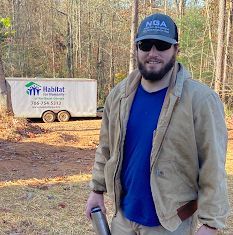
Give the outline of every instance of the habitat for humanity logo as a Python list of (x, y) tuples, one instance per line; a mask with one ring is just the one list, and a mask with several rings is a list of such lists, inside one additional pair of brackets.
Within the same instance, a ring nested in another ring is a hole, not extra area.
[(26, 93), (31, 96), (32, 95), (39, 95), (41, 88), (41, 86), (33, 82), (29, 82), (29, 83), (25, 85), (27, 89)]

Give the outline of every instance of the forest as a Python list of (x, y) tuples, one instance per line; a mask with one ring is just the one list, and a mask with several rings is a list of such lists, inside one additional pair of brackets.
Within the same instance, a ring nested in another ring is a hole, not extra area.
[(227, 0), (140, 0), (43, 0), (39, 1), (31, 0), (1, 0), (0, 7), (0, 38), (1, 42), (0, 65), (0, 93), (4, 93), (3, 82), (5, 77), (27, 77), (32, 78), (36, 77), (55, 78), (87, 78), (96, 79), (98, 84), (98, 99), (99, 105), (103, 105), (106, 97), (112, 87), (128, 75), (129, 71), (136, 67), (134, 37), (139, 23), (146, 16), (156, 12), (166, 13), (174, 19), (179, 29), (179, 45), (180, 49), (178, 61), (184, 64), (192, 74), (193, 78), (207, 84), (217, 92), (228, 108), (233, 108), (233, 36), (232, 32), (233, 14), (233, 0)]

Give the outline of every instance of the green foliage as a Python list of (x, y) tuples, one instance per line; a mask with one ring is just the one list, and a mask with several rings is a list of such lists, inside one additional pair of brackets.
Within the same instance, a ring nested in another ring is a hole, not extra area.
[(226, 117), (229, 118), (233, 118), (233, 107), (229, 105), (224, 104), (224, 108)]
[(1, 29), (2, 27), (9, 28), (11, 27), (11, 21), (9, 17), (5, 17), (7, 18), (0, 18), (0, 25)]
[[(199, 42), (203, 40), (203, 33), (205, 29), (205, 19), (203, 15), (202, 14), (201, 10), (197, 9), (193, 8), (195, 9), (189, 9), (186, 15), (183, 16), (182, 20), (177, 20), (178, 28), (182, 29), (181, 30), (179, 41), (180, 47), (183, 51), (191, 48), (195, 48), (197, 46), (197, 42)], [(200, 49), (200, 43), (198, 46), (199, 46)]]
[(11, 21), (9, 17), (5, 17), (7, 18), (0, 18), (0, 42), (6, 41), (4, 40), (8, 38), (11, 36), (16, 32), (12, 30), (11, 29)]
[[(211, 42), (208, 35), (206, 17), (202, 8), (191, 7), (187, 9), (186, 14), (182, 18), (182, 20), (178, 20), (178, 26), (181, 30), (181, 33), (179, 41), (180, 47), (179, 61), (187, 67), (192, 73), (194, 79), (200, 79), (204, 82), (206, 82), (209, 84), (213, 76), (213, 63), (214, 65), (213, 59), (210, 54), (210, 46)], [(205, 65), (201, 64), (201, 60), (209, 61)], [(202, 66), (201, 76), (200, 74), (200, 66)]]
[(125, 78), (126, 78), (126, 74), (122, 72), (118, 72), (120, 73), (116, 73), (115, 76), (115, 84), (119, 83), (121, 81)]

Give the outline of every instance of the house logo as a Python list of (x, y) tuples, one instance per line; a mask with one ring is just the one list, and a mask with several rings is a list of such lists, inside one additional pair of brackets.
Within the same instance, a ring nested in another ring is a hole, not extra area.
[(27, 88), (26, 93), (31, 96), (34, 96), (39, 95), (39, 94), (41, 90), (41, 86), (36, 83), (32, 82), (30, 82), (26, 84), (25, 87)]

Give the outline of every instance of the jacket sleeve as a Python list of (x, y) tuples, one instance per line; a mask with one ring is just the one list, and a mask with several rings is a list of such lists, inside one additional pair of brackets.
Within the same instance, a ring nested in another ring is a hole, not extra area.
[(224, 118), (224, 111), (222, 103), (217, 94), (213, 92), (205, 98), (198, 104), (194, 114), (194, 119), (196, 139), (199, 160), (198, 199), (198, 217), (200, 222), (219, 229), (224, 228), (229, 208), (227, 188), (227, 180), (225, 166), (227, 143), (227, 130)]
[(110, 94), (107, 98), (105, 103), (100, 132), (99, 142), (99, 146), (97, 148), (95, 156), (95, 160), (92, 173), (92, 179), (90, 183), (91, 190), (107, 192), (106, 191), (106, 187), (104, 175), (104, 168), (107, 161), (110, 157), (109, 142), (109, 117), (111, 98), (111, 92)]

